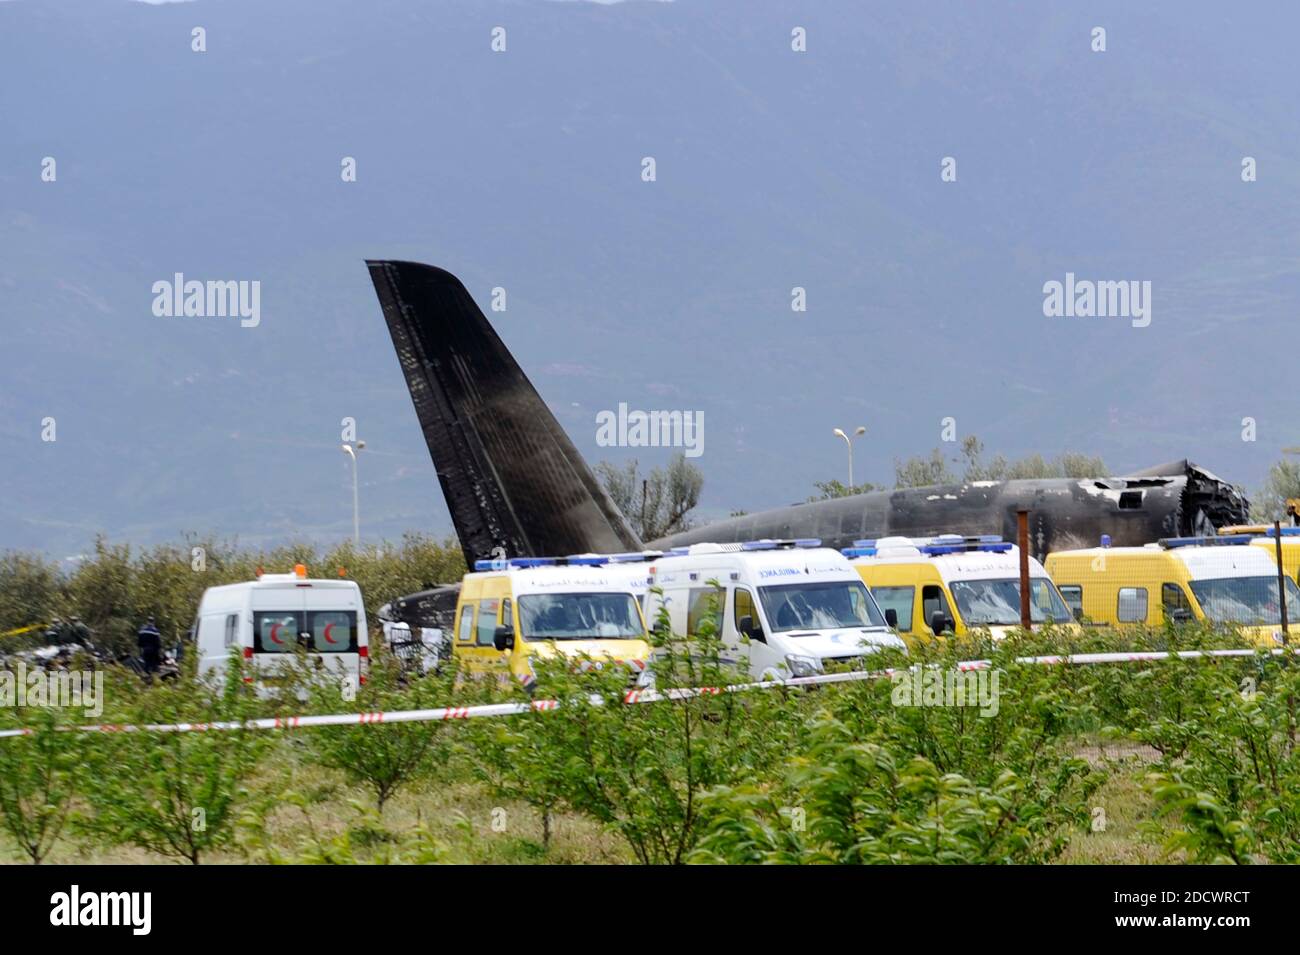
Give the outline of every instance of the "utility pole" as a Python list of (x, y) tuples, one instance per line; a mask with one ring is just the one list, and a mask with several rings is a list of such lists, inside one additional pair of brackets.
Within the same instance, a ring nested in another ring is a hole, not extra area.
[(1017, 514), (1017, 541), (1019, 553), (1020, 608), (1021, 626), (1026, 631), (1030, 630), (1032, 622), (1029, 583), (1028, 549), (1029, 545), (1028, 520), (1029, 511), (1025, 509), (1018, 509)]

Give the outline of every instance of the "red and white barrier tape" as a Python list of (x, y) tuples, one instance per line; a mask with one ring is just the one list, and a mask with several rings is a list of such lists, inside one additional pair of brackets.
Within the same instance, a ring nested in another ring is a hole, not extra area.
[[(534, 711), (548, 711), (558, 709), (561, 701), (548, 699), (519, 703), (503, 703), (429, 709), (278, 717), (240, 721), (164, 724), (95, 724), (68, 728), (95, 733), (138, 732), (190, 732), (244, 729), (289, 729), (320, 726), (361, 725), (438, 721), (518, 715)], [(622, 697), (623, 704), (637, 704), (753, 690), (833, 684), (891, 677), (894, 673), (907, 671), (891, 668), (877, 671), (857, 671), (736, 684), (719, 687), (672, 688), (661, 691), (651, 688), (628, 690)], [(1086, 665), (1108, 663), (1152, 662), (1171, 658), (1188, 659), (1223, 657), (1254, 657), (1259, 651), (1248, 648), (1195, 651), (1113, 652), (1021, 657), (1015, 659), (1016, 663), (1034, 665)], [(969, 660), (955, 664), (958, 671), (984, 670), (994, 666), (991, 660)], [(0, 730), (0, 739), (29, 735), (35, 732), (29, 728)], [(603, 705), (605, 698), (593, 694), (588, 700), (594, 705)], [(1282, 655), (1285, 650), (1275, 647), (1267, 652), (1271, 655)]]

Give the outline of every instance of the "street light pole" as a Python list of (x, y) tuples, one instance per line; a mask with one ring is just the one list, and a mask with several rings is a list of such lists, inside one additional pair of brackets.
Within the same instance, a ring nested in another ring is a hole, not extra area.
[(365, 448), (365, 441), (357, 441), (355, 448), (350, 444), (342, 444), (342, 450), (351, 458), (353, 482), (353, 500), (354, 548), (359, 549), (359, 504), (357, 451)]
[[(848, 476), (849, 478), (848, 489), (851, 494), (854, 487), (855, 487), (853, 473), (853, 451), (852, 440), (848, 434), (841, 429), (835, 428), (832, 434), (845, 440), (848, 450)], [(865, 426), (860, 426), (854, 430), (854, 437), (863, 436), (866, 432)]]

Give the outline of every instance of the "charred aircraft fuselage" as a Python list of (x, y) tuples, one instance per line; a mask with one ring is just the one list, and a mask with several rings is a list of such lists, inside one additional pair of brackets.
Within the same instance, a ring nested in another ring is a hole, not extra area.
[(985, 481), (874, 492), (774, 509), (705, 525), (650, 543), (657, 548), (708, 541), (729, 542), (767, 538), (820, 538), (825, 546), (844, 547), (859, 539), (892, 536), (926, 536), (940, 533), (997, 534), (1014, 540), (1019, 509), (1029, 511), (1030, 549), (1040, 559), (1053, 550), (1095, 546), (1104, 533), (1117, 545), (1138, 545), (1164, 537), (1214, 533), (1214, 528), (1243, 518), (1249, 509), (1241, 492), (1186, 460), (1158, 466), (1142, 474), (1091, 479), (1056, 478)]
[[(447, 271), (419, 263), (370, 260), (368, 267), (467, 562), (502, 556), (539, 556), (640, 550), (643, 546), (461, 282)], [(899, 535), (1015, 533), (1017, 510), (1029, 510), (1031, 549), (1040, 558), (1052, 550), (1094, 545), (1104, 533), (1117, 545), (1146, 543), (1161, 537), (1213, 533), (1215, 527), (1247, 521), (1248, 507), (1242, 492), (1188, 461), (1176, 461), (1121, 477), (980, 482), (876, 492), (779, 508), (709, 524), (650, 543), (657, 548), (710, 540), (722, 543), (762, 538), (819, 538), (828, 546), (842, 547), (857, 539)], [(396, 601), (390, 611), (409, 622), (442, 621), (454, 603), (454, 589), (437, 588)]]

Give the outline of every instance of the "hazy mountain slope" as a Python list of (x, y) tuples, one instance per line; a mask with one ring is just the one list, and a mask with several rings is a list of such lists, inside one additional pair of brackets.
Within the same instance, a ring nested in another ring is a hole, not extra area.
[[(253, 540), (350, 533), (350, 471), (337, 447), (340, 418), (354, 415), (364, 436), (362, 514), (368, 536), (450, 527), (362, 260), (403, 255), (455, 270), (486, 307), (492, 286), (507, 288), (510, 309), (493, 319), (588, 459), (634, 454), (653, 465), (668, 453), (596, 448), (594, 413), (619, 404), (705, 411), (706, 510), (757, 509), (806, 497), (814, 480), (843, 476), (844, 451), (829, 429), (866, 423), (857, 478), (887, 481), (892, 458), (933, 447), (944, 416), (1005, 452), (1098, 452), (1117, 470), (1188, 455), (1233, 480), (1255, 484), (1280, 445), (1300, 442), (1295, 385), (1260, 359), (1285, 352), (1299, 288), (1300, 180), (1292, 40), (1300, 15), (1291, 5), (1185, 3), (1155, 12), (1060, 3), (881, 5), (826, 1), (799, 15), (777, 1), (618, 3), (217, 0), (160, 6), (96, 0), (0, 3), (0, 345), (5, 360), (0, 395), (0, 544), (73, 554), (99, 529), (143, 542), (190, 529)], [(1043, 317), (1041, 285), (1069, 271), (1088, 278), (1152, 280), (1153, 323)], [(151, 284), (180, 270), (189, 278), (261, 280), (262, 324), (153, 316)], [(789, 29), (808, 27), (809, 53), (790, 52)], [(958, 183), (939, 182), (939, 159), (958, 158)], [(1089, 29), (1107, 26), (1108, 52), (1089, 52)], [(1240, 182), (1241, 156), (1259, 159), (1259, 182)], [(340, 182), (341, 157), (357, 157), (359, 182)], [(793, 285), (808, 288), (809, 312), (790, 312)], [(489, 30), (507, 27), (508, 53), (491, 53)], [(1242, 417), (1258, 419), (1259, 443), (1240, 441)], [(194, 25), (208, 29), (208, 53), (189, 51)], [(40, 182), (40, 160), (57, 157), (58, 182)], [(58, 442), (38, 440), (44, 416), (58, 419)], [(657, 158), (658, 182), (639, 181), (644, 155)]]

